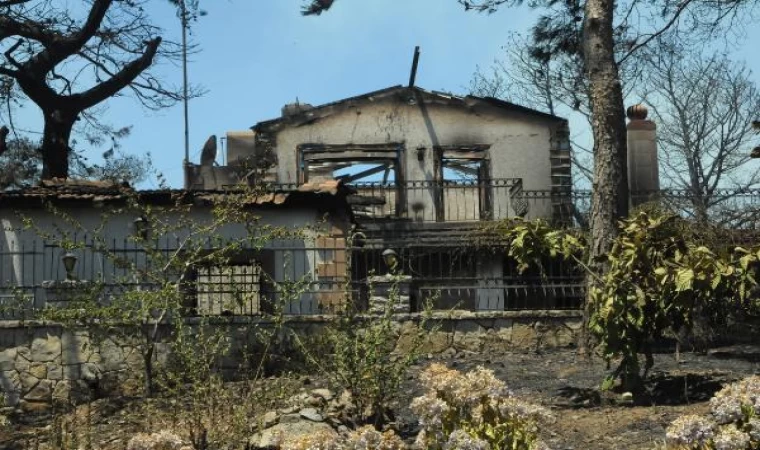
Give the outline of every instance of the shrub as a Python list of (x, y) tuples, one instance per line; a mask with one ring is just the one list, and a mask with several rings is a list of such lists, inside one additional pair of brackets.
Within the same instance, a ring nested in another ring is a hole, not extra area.
[(355, 424), (372, 423), (378, 427), (384, 422), (392, 400), (396, 395), (412, 364), (418, 359), (425, 336), (425, 326), (432, 307), (428, 301), (417, 329), (403, 354), (395, 350), (399, 337), (399, 331), (393, 316), (395, 307), (399, 301), (399, 292), (397, 286), (392, 286), (384, 311), (377, 315), (362, 315), (348, 300), (346, 308), (338, 312), (318, 339), (303, 341), (294, 335), (297, 345), (307, 361), (320, 373), (325, 376), (335, 390), (348, 390), (356, 407), (352, 419)]
[(447, 368), (440, 364), (433, 364), (421, 374), (420, 379), (427, 392), (413, 401), (411, 406), (414, 413), (418, 415), (422, 429), (415, 443), (421, 448), (432, 450), (475, 449), (498, 449), (507, 448), (517, 450), (541, 449), (546, 447), (538, 438), (539, 424), (550, 418), (545, 409), (516, 398), (503, 382), (495, 378), (492, 371), (480, 367), (465, 374)]
[(597, 339), (599, 349), (606, 361), (619, 360), (618, 366), (602, 385), (609, 389), (619, 377), (627, 391), (639, 392), (642, 386), (642, 372), (639, 361), (639, 354), (645, 355), (644, 377), (653, 364), (651, 343), (667, 334), (690, 333), (697, 321), (709, 324), (724, 324), (733, 316), (756, 310), (759, 305), (749, 292), (758, 285), (755, 276), (760, 259), (760, 250), (708, 248), (700, 244), (706, 241), (716, 243), (711, 230), (695, 229), (694, 224), (676, 216), (642, 211), (620, 222), (620, 231), (606, 255), (595, 261), (587, 261), (587, 244), (584, 238), (570, 230), (557, 230), (541, 220), (530, 222), (515, 220), (501, 222), (484, 230), (486, 237), (493, 233), (508, 242), (508, 256), (516, 262), (521, 272), (533, 268), (541, 269), (544, 258), (560, 258), (571, 261), (586, 272), (590, 289), (585, 312), (589, 333)]
[(337, 438), (333, 435), (325, 433), (318, 433), (312, 436), (309, 436), (290, 444), (282, 446), (282, 450), (403, 450), (407, 448), (403, 441), (392, 431), (380, 432), (376, 430), (371, 426), (365, 426), (352, 432), (346, 436)]
[(718, 392), (710, 401), (710, 412), (707, 417), (696, 415), (685, 415), (675, 420), (666, 431), (667, 448), (673, 450), (750, 450), (760, 448), (760, 376), (753, 376), (727, 386)]

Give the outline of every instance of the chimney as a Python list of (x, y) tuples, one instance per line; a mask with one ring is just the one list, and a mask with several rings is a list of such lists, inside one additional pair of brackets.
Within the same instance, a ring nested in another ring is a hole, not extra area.
[(287, 104), (282, 107), (282, 117), (286, 118), (304, 113), (314, 108), (312, 104), (296, 102)]
[(643, 104), (637, 104), (627, 108), (627, 116), (629, 120), (627, 127), (628, 169), (628, 177), (631, 196), (631, 206), (634, 207), (643, 203), (654, 200), (657, 196), (660, 189), (658, 156), (657, 151), (656, 126), (653, 121), (647, 120), (648, 110)]

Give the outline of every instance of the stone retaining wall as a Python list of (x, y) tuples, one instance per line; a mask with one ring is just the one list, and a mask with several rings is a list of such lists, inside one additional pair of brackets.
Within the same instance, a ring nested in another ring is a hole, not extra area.
[[(1, 321), (0, 326), (0, 385), (6, 397), (6, 404), (18, 412), (45, 412), (58, 403), (65, 405), (98, 396), (113, 395), (137, 395), (142, 387), (143, 361), (139, 346), (121, 332), (102, 336), (91, 336), (86, 330), (70, 331), (58, 325), (34, 322)], [(540, 311), (479, 313), (456, 311), (436, 314), (428, 323), (431, 329), (421, 351), (434, 354), (455, 354), (459, 352), (476, 352), (533, 351), (541, 347), (562, 347), (574, 344), (581, 324), (580, 311)], [(222, 360), (222, 370), (232, 374), (242, 365), (243, 349), (250, 349), (257, 327), (273, 327), (273, 322), (260, 318), (232, 317), (213, 325), (226, 328), (233, 343), (233, 352)], [(400, 314), (395, 316), (399, 334), (398, 351), (407, 351), (421, 317), (417, 314)], [(330, 316), (300, 316), (287, 318), (285, 326), (301, 334), (315, 334), (330, 320)], [(158, 368), (169, 359), (169, 345), (161, 343), (157, 347), (154, 359)], [(186, 319), (190, 326), (198, 326), (200, 320)]]

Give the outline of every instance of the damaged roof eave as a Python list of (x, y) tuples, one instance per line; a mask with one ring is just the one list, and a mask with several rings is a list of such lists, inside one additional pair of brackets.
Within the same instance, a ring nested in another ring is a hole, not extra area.
[(257, 133), (273, 132), (288, 126), (302, 126), (362, 104), (366, 104), (391, 97), (406, 94), (413, 93), (414, 99), (410, 98), (406, 101), (423, 101), (428, 104), (437, 104), (462, 107), (471, 110), (479, 106), (486, 106), (501, 110), (522, 114), (554, 122), (567, 122), (567, 119), (502, 100), (491, 97), (481, 97), (469, 95), (464, 97), (433, 91), (428, 91), (418, 87), (407, 87), (399, 85), (356, 96), (347, 98), (314, 107), (300, 113), (260, 122), (250, 128)]
[(52, 183), (44, 183), (40, 186), (17, 190), (0, 192), (0, 205), (12, 205), (30, 207), (42, 207), (47, 202), (68, 202), (82, 204), (124, 203), (131, 197), (148, 204), (163, 205), (198, 203), (212, 204), (227, 196), (243, 195), (243, 203), (250, 206), (275, 206), (284, 205), (294, 200), (299, 201), (304, 200), (306, 204), (317, 202), (336, 203), (344, 202), (346, 196), (353, 192), (352, 188), (337, 180), (328, 180), (324, 182), (307, 184), (296, 187), (265, 189), (258, 191), (250, 191), (232, 189), (212, 190), (190, 190), (172, 189), (150, 190), (135, 190), (128, 186), (108, 183), (69, 180)]

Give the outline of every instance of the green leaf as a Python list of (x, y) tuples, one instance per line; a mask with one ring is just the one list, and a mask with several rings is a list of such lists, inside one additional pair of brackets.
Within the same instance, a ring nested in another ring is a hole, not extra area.
[(681, 269), (677, 272), (675, 280), (676, 286), (676, 291), (680, 292), (689, 290), (692, 288), (692, 284), (694, 277), (694, 271), (691, 269)]
[(606, 391), (611, 389), (614, 385), (615, 381), (615, 377), (611, 375), (608, 375), (603, 381), (600, 388), (602, 391)]

